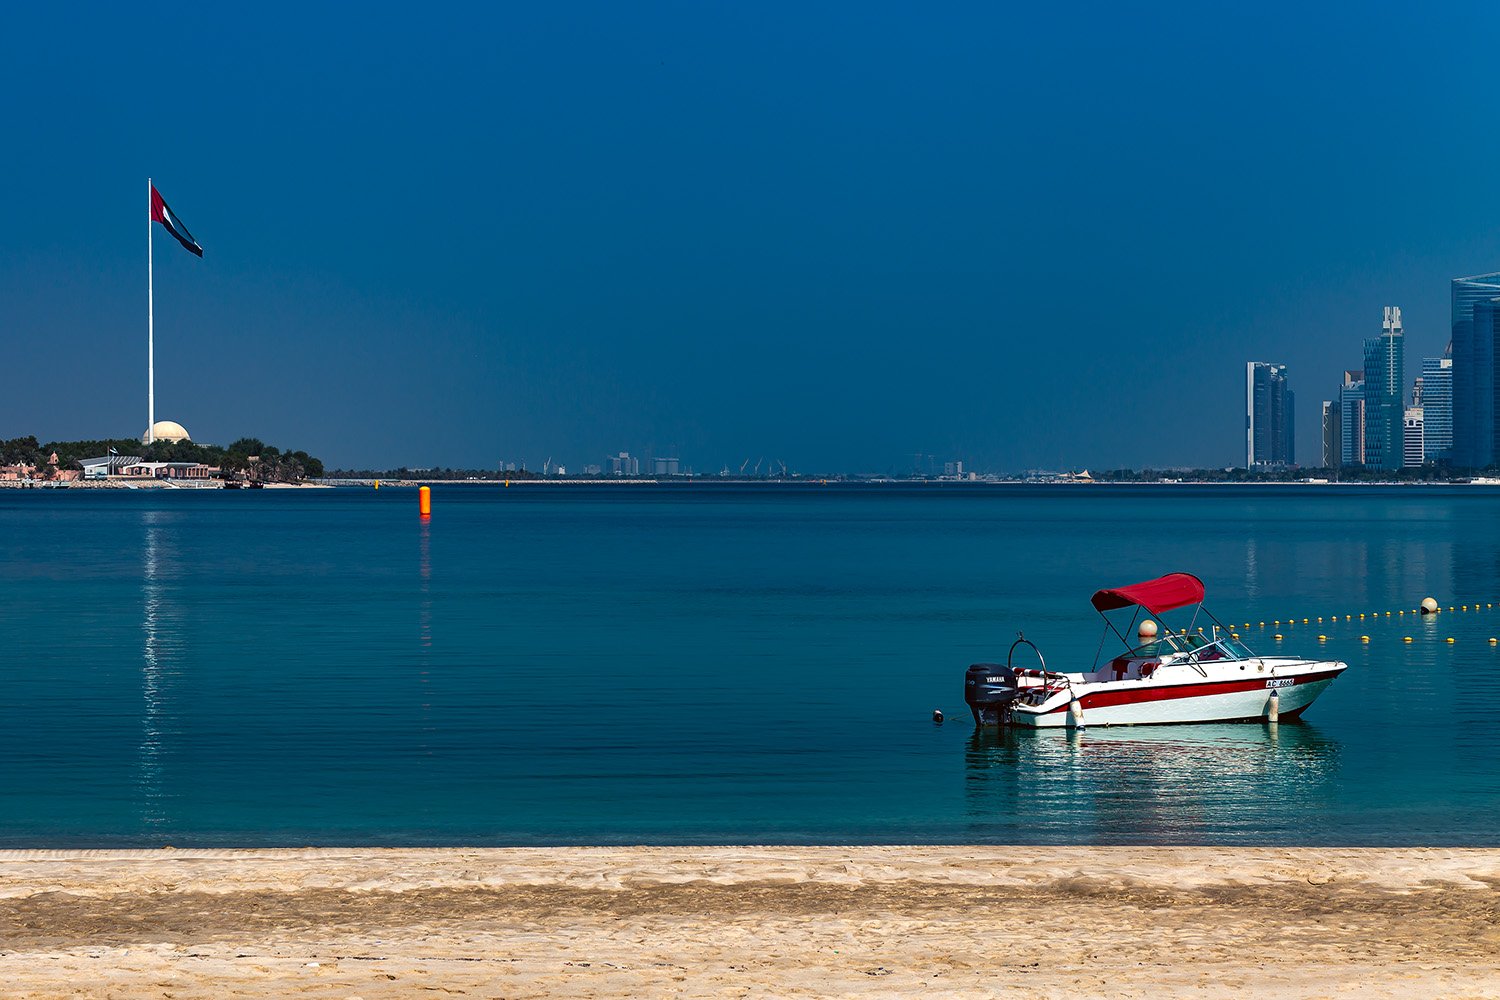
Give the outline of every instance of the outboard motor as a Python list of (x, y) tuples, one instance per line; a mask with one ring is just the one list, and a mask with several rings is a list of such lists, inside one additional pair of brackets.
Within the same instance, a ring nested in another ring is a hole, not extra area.
[(1012, 705), (1019, 693), (1015, 671), (1005, 664), (979, 663), (970, 666), (967, 670), (965, 684), (965, 699), (978, 726), (992, 726), (1009, 725)]

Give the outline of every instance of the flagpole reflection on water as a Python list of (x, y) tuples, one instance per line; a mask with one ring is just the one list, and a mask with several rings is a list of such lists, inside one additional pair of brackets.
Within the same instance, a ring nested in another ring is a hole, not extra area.
[(144, 709), (138, 759), (141, 820), (149, 831), (164, 825), (168, 818), (164, 808), (163, 773), (163, 738), (162, 717), (165, 705), (164, 670), (167, 648), (163, 641), (163, 604), (161, 535), (166, 513), (149, 509), (142, 514), (145, 527), (143, 569), (143, 651), (142, 684)]

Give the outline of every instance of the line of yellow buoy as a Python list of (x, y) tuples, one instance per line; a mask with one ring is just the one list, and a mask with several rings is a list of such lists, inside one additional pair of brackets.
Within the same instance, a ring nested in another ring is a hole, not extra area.
[[(1342, 621), (1349, 622), (1357, 620), (1397, 617), (1403, 617), (1409, 612), (1403, 608), (1393, 611), (1344, 614)], [(1430, 598), (1423, 602), (1423, 606), (1409, 611), (1414, 615), (1435, 615), (1444, 609)], [(1480, 603), (1476, 601), (1471, 604), (1474, 611), (1495, 609), (1495, 602)], [(1256, 623), (1245, 622), (1242, 627), (1247, 631), (1253, 627), (1264, 629), (1268, 623), (1263, 620)], [(1471, 607), (1470, 603), (1454, 606), (1448, 606), (1446, 610), (1468, 612)], [(1290, 617), (1283, 622), (1288, 628), (1298, 624), (1298, 619)], [(1331, 625), (1340, 622), (1339, 615), (1331, 615), (1326, 618)], [(1285, 635), (1278, 631), (1271, 636), (1274, 641), (1282, 641)], [(1492, 646), (1500, 645), (1500, 638), (1490, 637), (1487, 643)], [(1371, 637), (1366, 634), (1359, 636), (1361, 643), (1371, 643)], [(1273, 619), (1270, 626), (1280, 628), (1283, 624), (1282, 620)], [(1415, 641), (1414, 636), (1404, 636), (1402, 641), (1409, 644)], [(1309, 617), (1302, 617), (1300, 623), (1306, 625), (1314, 621)], [(1327, 634), (1319, 634), (1316, 641), (1327, 642)], [(1457, 643), (1455, 637), (1446, 637), (1445, 642), (1449, 644)], [(1322, 616), (1317, 616), (1315, 621), (1321, 625), (1326, 619)], [(1239, 633), (1231, 631), (1232, 638), (1239, 639)]]
[[(1419, 615), (1423, 614), (1423, 608), (1415, 608), (1408, 611), (1404, 609), (1344, 614), (1341, 619), (1346, 622), (1384, 617), (1403, 617), (1408, 613)], [(1280, 628), (1283, 624), (1290, 627), (1298, 624), (1325, 623), (1325, 616), (1319, 616), (1315, 618), (1305, 617), (1298, 619), (1292, 616), (1285, 620), (1273, 619), (1269, 624), (1275, 628)], [(1474, 602), (1471, 608), (1475, 611), (1493, 609), (1496, 604)], [(1262, 620), (1257, 622), (1244, 622), (1242, 627), (1247, 630), (1253, 627), (1265, 628), (1268, 623)], [(1471, 607), (1468, 603), (1456, 606), (1449, 606), (1446, 610), (1452, 612), (1459, 611), (1468, 612)], [(1340, 615), (1327, 616), (1328, 623), (1337, 623), (1340, 619)], [(1444, 609), (1437, 607), (1431, 613), (1437, 613)]]

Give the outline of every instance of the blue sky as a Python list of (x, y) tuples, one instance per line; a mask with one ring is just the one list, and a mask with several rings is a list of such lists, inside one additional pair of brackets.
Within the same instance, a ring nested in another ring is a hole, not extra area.
[(145, 182), (148, 174), (208, 252), (200, 262), (157, 231), (158, 416), (182, 421), (202, 441), (252, 434), (350, 466), (586, 463), (614, 451), (676, 453), (701, 471), (764, 456), (805, 470), (905, 470), (919, 451), (985, 468), (1231, 464), (1242, 461), (1244, 360), (1288, 362), (1299, 403), (1299, 458), (1317, 458), (1317, 407), (1393, 303), (1407, 319), (1409, 371), (1447, 342), (1449, 277), (1500, 268), (1500, 136), (1488, 117), (1497, 13), (1481, 5), (1213, 5), (559, 4), (456, 6), (151, 6), (149, 10), (32, 5), (7, 11), (0, 37), (0, 86), (9, 99), (0, 177), (13, 197), (0, 258), (0, 324), (14, 364), (0, 401), (0, 434), (55, 438), (139, 434), (145, 425)]

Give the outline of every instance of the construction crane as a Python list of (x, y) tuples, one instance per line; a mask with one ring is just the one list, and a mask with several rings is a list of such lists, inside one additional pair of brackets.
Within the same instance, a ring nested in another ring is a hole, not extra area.
[(760, 474), (760, 470), (764, 460), (762, 456), (756, 463), (753, 474), (758, 477)]
[(739, 469), (738, 474), (742, 476), (744, 475), (746, 467), (749, 465), (750, 460), (747, 458), (742, 464)]
[(551, 474), (550, 470), (551, 468), (550, 454), (544, 463), (544, 476), (550, 476)]

